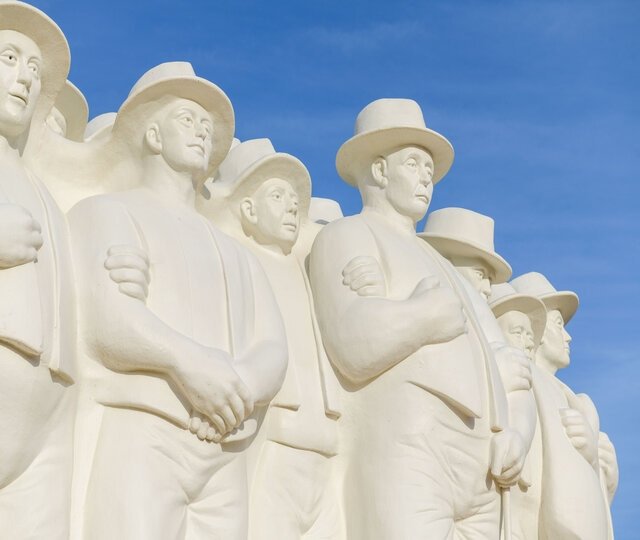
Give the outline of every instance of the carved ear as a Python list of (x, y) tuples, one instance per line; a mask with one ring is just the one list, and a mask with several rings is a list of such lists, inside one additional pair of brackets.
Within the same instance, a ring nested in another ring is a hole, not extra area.
[(152, 123), (148, 128), (145, 134), (145, 143), (153, 153), (158, 154), (162, 153), (162, 144), (159, 127), (156, 123)]
[(371, 175), (375, 183), (381, 188), (385, 188), (388, 182), (387, 173), (387, 164), (386, 159), (380, 156), (374, 160), (371, 166)]
[(241, 202), (240, 208), (241, 214), (247, 221), (253, 225), (257, 225), (257, 218), (255, 206), (253, 199), (249, 197), (245, 197)]

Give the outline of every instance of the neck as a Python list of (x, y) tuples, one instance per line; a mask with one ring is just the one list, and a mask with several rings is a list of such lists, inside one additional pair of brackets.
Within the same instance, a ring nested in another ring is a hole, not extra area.
[(544, 371), (550, 374), (555, 376), (558, 370), (557, 366), (547, 358), (543, 355), (537, 354), (535, 363), (538, 367)]
[(19, 161), (21, 157), (20, 150), (17, 138), (8, 138), (4, 135), (0, 135), (0, 159), (5, 160)]
[(196, 189), (194, 183), (193, 175), (189, 172), (179, 172), (172, 169), (164, 160), (160, 154), (146, 157), (144, 163), (144, 169), (143, 182), (146, 187), (154, 192), (154, 194), (168, 203), (174, 205), (183, 205), (191, 207), (195, 207), (195, 203)]
[(377, 215), (383, 219), (395, 229), (404, 234), (415, 236), (415, 222), (409, 217), (398, 213), (386, 200), (376, 200), (370, 201), (364, 206), (363, 213)]

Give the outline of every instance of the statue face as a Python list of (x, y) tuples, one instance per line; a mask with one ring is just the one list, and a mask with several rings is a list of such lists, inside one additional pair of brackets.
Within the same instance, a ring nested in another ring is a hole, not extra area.
[(0, 134), (11, 137), (16, 137), (24, 133), (29, 127), (41, 89), (40, 73), (42, 64), (42, 57), (39, 47), (29, 38), (23, 34), (10, 30), (0, 30)]
[(290, 183), (280, 178), (271, 178), (260, 185), (250, 198), (244, 199), (243, 206), (245, 225), (249, 226), (250, 232), (256, 241), (263, 245), (276, 245), (281, 247), (284, 252), (288, 253), (296, 242), (299, 232), (298, 195)]
[(570, 347), (571, 337), (564, 327), (564, 320), (559, 310), (550, 310), (547, 315), (547, 321), (544, 334), (536, 355), (536, 362), (550, 369), (554, 372), (569, 365), (570, 361)]
[(413, 146), (407, 146), (390, 153), (385, 157), (386, 165), (386, 174), (388, 182), (385, 188), (386, 197), (393, 208), (400, 214), (411, 218), (415, 222), (419, 221), (426, 213), (432, 198), (433, 188), (432, 180), (434, 168), (433, 160), (428, 152), (422, 148)]
[(451, 262), (465, 279), (470, 282), (474, 289), (476, 289), (485, 300), (488, 300), (491, 293), (491, 283), (489, 269), (479, 259), (462, 257), (451, 258)]
[(188, 172), (200, 177), (204, 175), (208, 169), (213, 146), (213, 122), (208, 112), (201, 105), (186, 99), (178, 98), (165, 108), (157, 124), (162, 156), (168, 165), (177, 172)]
[(523, 351), (532, 362), (534, 359), (534, 335), (531, 322), (528, 316), (521, 312), (517, 311), (510, 311), (497, 318), (498, 323), (509, 345), (511, 345)]

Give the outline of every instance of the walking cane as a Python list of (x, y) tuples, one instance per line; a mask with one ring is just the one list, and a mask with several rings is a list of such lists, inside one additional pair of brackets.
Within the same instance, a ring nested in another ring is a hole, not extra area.
[(509, 486), (504, 488), (500, 488), (501, 497), (502, 517), (502, 529), (501, 540), (512, 540), (511, 527), (511, 495)]

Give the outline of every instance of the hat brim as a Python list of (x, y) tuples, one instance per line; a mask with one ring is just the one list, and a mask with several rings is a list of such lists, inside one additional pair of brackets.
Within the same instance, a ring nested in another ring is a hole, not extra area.
[(546, 294), (539, 297), (546, 307), (547, 311), (556, 310), (560, 311), (566, 325), (573, 317), (579, 306), (579, 300), (577, 294), (571, 291), (558, 291), (558, 292)]
[(464, 240), (453, 237), (444, 236), (426, 232), (422, 232), (417, 235), (427, 242), (446, 258), (456, 256), (460, 256), (480, 259), (487, 265), (490, 272), (493, 284), (498, 284), (503, 283), (509, 280), (512, 274), (512, 269), (505, 259), (496, 253), (490, 252), (477, 244)]
[(39, 48), (43, 59), (41, 75), (41, 91), (31, 124), (40, 128), (44, 127), (44, 122), (54, 103), (57, 95), (64, 85), (69, 71), (70, 63), (70, 53), (67, 41), (63, 33), (57, 24), (43, 12), (33, 6), (20, 2), (0, 2), (0, 30), (11, 30), (21, 33), (33, 40)]
[(67, 86), (63, 87), (57, 98), (55, 105), (64, 117), (67, 123), (66, 138), (78, 142), (84, 141), (84, 134), (88, 121), (89, 110), (87, 101), (79, 89), (69, 81), (67, 81)]
[(534, 344), (537, 349), (543, 337), (546, 325), (547, 310), (543, 302), (536, 298), (528, 295), (520, 294), (515, 294), (501, 298), (494, 302), (490, 303), (490, 307), (495, 317), (497, 318), (511, 311), (516, 311), (524, 313), (530, 319), (534, 336)]
[(118, 112), (112, 130), (112, 138), (117, 139), (124, 139), (128, 141), (139, 132), (141, 122), (149, 119), (144, 117), (148, 111), (139, 111), (142, 105), (152, 103), (166, 96), (173, 96), (193, 101), (203, 107), (211, 116), (214, 124), (213, 129), (213, 148), (209, 166), (206, 177), (212, 176), (229, 151), (233, 138), (235, 127), (234, 111), (230, 101), (224, 92), (216, 85), (205, 79), (195, 76), (173, 77), (155, 82), (141, 89), (123, 103)]
[(224, 191), (219, 195), (227, 200), (236, 201), (252, 195), (258, 187), (271, 178), (280, 178), (290, 183), (296, 192), (299, 200), (298, 206), (300, 216), (304, 219), (308, 217), (311, 197), (311, 180), (309, 172), (303, 163), (295, 157), (286, 153), (274, 153), (256, 161), (243, 171), (241, 175), (234, 180), (232, 185), (225, 189), (221, 187)]
[(434, 174), (432, 180), (434, 184), (441, 180), (448, 172), (453, 162), (454, 152), (452, 145), (444, 136), (427, 128), (403, 127), (391, 127), (359, 134), (346, 141), (339, 149), (336, 156), (336, 169), (343, 180), (352, 185), (356, 185), (358, 172), (363, 162), (374, 159), (383, 153), (396, 148), (409, 145), (421, 147), (429, 152), (434, 162)]

